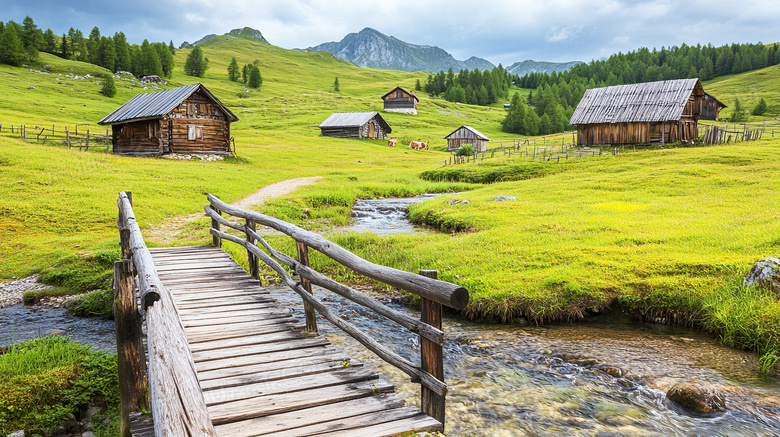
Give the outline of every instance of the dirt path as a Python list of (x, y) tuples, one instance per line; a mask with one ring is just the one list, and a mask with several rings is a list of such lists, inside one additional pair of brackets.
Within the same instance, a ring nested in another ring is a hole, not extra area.
[[(312, 184), (322, 177), (319, 176), (292, 179), (283, 181), (266, 186), (245, 198), (231, 204), (233, 206), (246, 209), (254, 205), (262, 205), (267, 200), (288, 194), (300, 186)], [(189, 215), (173, 217), (158, 225), (143, 231), (145, 239), (152, 240), (159, 244), (164, 246), (170, 244), (178, 235), (182, 233), (184, 226), (189, 222), (205, 216), (203, 212)]]

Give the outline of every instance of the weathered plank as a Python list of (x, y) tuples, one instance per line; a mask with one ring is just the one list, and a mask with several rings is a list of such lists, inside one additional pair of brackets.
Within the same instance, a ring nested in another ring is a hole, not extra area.
[(328, 357), (337, 360), (349, 359), (346, 355), (329, 346), (325, 347), (316, 347), (300, 349), (295, 349), (264, 353), (247, 355), (240, 357), (229, 357), (196, 363), (196, 367), (199, 373), (228, 368), (237, 367), (254, 364), (277, 363), (285, 365), (281, 362), (308, 357)]
[(363, 364), (351, 359), (344, 355), (340, 356), (336, 355), (329, 356), (313, 355), (315, 356), (304, 357), (264, 363), (247, 362), (246, 365), (227, 367), (204, 371), (199, 370), (199, 379), (202, 384), (207, 381), (218, 379), (229, 378), (246, 375), (261, 374), (265, 372), (275, 372), (283, 369), (296, 368), (306, 368), (312, 366), (329, 366), (333, 364), (338, 364), (342, 369), (346, 366), (351, 367), (359, 367)]
[(206, 361), (228, 357), (239, 357), (248, 355), (282, 351), (327, 345), (329, 343), (326, 339), (318, 338), (309, 338), (299, 340), (293, 344), (285, 343), (273, 343), (257, 345), (228, 348), (212, 351), (213, 350), (193, 353), (193, 357), (196, 363)]
[[(382, 436), (391, 435), (387, 433), (388, 423), (394, 429), (401, 428), (405, 431), (416, 431), (419, 426), (418, 422), (428, 423), (424, 419), (432, 419), (422, 414), (416, 407), (404, 407), (369, 413), (361, 415), (341, 418), (325, 417), (317, 418), (323, 422), (308, 425), (304, 427), (269, 433), (263, 435), (267, 437), (297, 436), (326, 435), (346, 435), (350, 433), (360, 432), (359, 436), (370, 435), (371, 428), (380, 430)], [(430, 426), (426, 430), (433, 430)], [(431, 426), (436, 426), (432, 421)]]

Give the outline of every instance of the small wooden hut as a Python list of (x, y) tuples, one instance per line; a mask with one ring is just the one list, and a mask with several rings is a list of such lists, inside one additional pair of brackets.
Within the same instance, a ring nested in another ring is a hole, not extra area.
[(131, 155), (160, 155), (172, 153), (191, 154), (216, 154), (225, 155), (231, 153), (230, 123), (239, 119), (201, 84), (192, 84), (168, 90), (139, 94), (101, 120), (98, 124), (112, 126), (113, 153)]
[(380, 97), (384, 100), (384, 111), (389, 112), (394, 112), (411, 114), (416, 115), (417, 113), (417, 104), (419, 100), (413, 92), (409, 92), (400, 87), (397, 87)]
[(697, 126), (705, 93), (698, 79), (671, 80), (588, 89), (571, 117), (570, 124), (577, 125), (577, 142), (579, 146), (614, 144), (640, 144), (669, 143), (695, 140), (699, 134)]
[(339, 138), (374, 139), (387, 139), (387, 134), (392, 132), (391, 127), (377, 111), (370, 112), (361, 112), (333, 113), (324, 121), (318, 126), (321, 130), (321, 136), (326, 136)]
[(701, 113), (699, 119), (710, 120), (718, 120), (720, 110), (728, 106), (721, 102), (713, 96), (705, 92), (704, 97), (702, 101)]
[(483, 153), (487, 150), (487, 143), (490, 139), (471, 127), (463, 125), (444, 138), (447, 140), (448, 151), (454, 151), (466, 144), (469, 144), (473, 146), (476, 152)]

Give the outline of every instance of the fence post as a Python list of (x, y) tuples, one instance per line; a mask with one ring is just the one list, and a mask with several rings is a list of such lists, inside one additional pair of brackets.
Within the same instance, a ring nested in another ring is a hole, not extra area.
[[(258, 257), (251, 252), (247, 248), (247, 256), (249, 267), (249, 272), (252, 277), (259, 280), (259, 272)], [(256, 231), (256, 223), (250, 220), (246, 220), (246, 227), (252, 230), (252, 231)], [(255, 244), (255, 240), (253, 236), (252, 237), (248, 231), (246, 234), (246, 241), (250, 244)]]
[(90, 132), (88, 128), (87, 132), (85, 145), (86, 150), (89, 150), (89, 146)]
[(121, 413), (120, 432), (121, 437), (131, 437), (129, 416), (132, 413), (150, 409), (148, 397), (149, 393), (145, 362), (141, 324), (141, 319), (135, 297), (132, 261), (128, 259), (114, 262), (114, 299), (113, 310), (115, 322), (115, 331), (117, 350), (117, 361), (120, 392), (120, 409)]
[[(304, 300), (304, 306), (306, 321), (306, 331), (312, 333), (318, 332), (315, 310)], [(309, 261), (308, 246), (302, 242), (296, 241), (296, 245), (298, 257), (298, 261), (305, 266), (309, 266)], [(302, 287), (311, 294), (313, 294), (311, 284), (309, 280), (301, 277), (301, 283)]]
[[(221, 248), (222, 246), (221, 239), (218, 235), (213, 235), (213, 246), (217, 248)], [(220, 226), (219, 222), (215, 219), (211, 219), (211, 227), (214, 229), (218, 231), (220, 230)], [(215, 212), (221, 216), (222, 212), (218, 209), (212, 205), (210, 205), (210, 206)]]
[[(443, 352), (443, 347), (425, 338), (421, 338), (421, 366), (423, 370), (428, 372), (439, 380), (444, 382)], [(421, 385), (421, 411), (445, 425), (445, 396), (436, 393), (424, 385)], [(422, 297), (421, 302), (421, 321), (428, 324), (437, 329), (442, 329), (442, 304)], [(420, 270), (419, 274), (428, 278), (437, 279), (439, 273), (435, 270)]]

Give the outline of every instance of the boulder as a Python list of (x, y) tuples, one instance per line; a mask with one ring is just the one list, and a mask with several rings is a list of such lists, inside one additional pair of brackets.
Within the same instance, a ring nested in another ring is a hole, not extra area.
[(513, 196), (501, 195), (499, 195), (489, 200), (492, 201), (517, 201), (517, 198)]
[(743, 280), (743, 285), (748, 286), (765, 287), (780, 295), (780, 259), (772, 257), (767, 257), (755, 263), (748, 274)]
[(698, 415), (711, 415), (726, 409), (726, 396), (714, 386), (708, 383), (699, 381), (693, 382), (684, 382), (676, 384), (667, 392), (667, 398), (690, 413)]
[(450, 199), (448, 202), (448, 204), (453, 205), (461, 205), (468, 204), (472, 203), (468, 200), (464, 199)]

